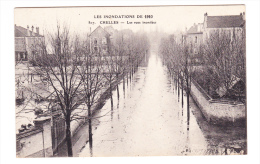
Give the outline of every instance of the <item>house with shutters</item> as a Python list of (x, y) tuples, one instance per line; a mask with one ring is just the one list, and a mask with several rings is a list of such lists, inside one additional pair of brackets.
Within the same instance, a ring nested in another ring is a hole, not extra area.
[(34, 32), (34, 26), (31, 27), (31, 30), (28, 25), (27, 28), (15, 25), (14, 29), (15, 39), (15, 60), (18, 61), (27, 61), (34, 58), (36, 54), (36, 50), (39, 48), (40, 44), (44, 39), (44, 36), (39, 34), (39, 27), (36, 27)]
[(111, 44), (110, 36), (111, 36), (107, 31), (100, 26), (98, 26), (92, 33), (91, 32), (89, 36), (90, 38), (90, 46), (91, 52), (97, 55), (97, 54), (101, 55), (105, 55), (109, 53), (110, 48)]

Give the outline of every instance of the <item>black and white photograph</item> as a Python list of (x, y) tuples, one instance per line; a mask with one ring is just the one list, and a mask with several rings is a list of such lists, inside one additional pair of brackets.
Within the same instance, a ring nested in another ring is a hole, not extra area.
[(244, 4), (229, 6), (187, 6), (113, 7), (81, 7), (21, 8), (14, 8), (15, 66), (15, 79), (16, 154), (18, 158), (47, 157), (100, 157), (123, 156), (163, 156), (218, 155), (247, 155), (246, 78), (246, 13)]
[[(247, 4), (209, 4), (195, 5), (191, 4), (181, 5), (119, 5), (111, 6), (101, 5), (69, 6), (65, 5), (43, 5), (33, 6), (17, 5), (12, 8), (13, 17), (10, 21), (12, 24), (10, 37), (13, 43), (8, 56), (12, 56), (12, 62), (10, 67), (1, 67), (1, 84), (3, 79), (2, 74), (4, 68), (12, 82), (8, 85), (10, 90), (14, 91), (12, 98), (13, 105), (3, 107), (11, 113), (5, 116), (7, 120), (11, 116), (13, 120), (3, 121), (2, 117), (3, 91), (1, 95), (1, 138), (5, 133), (2, 128), (4, 121), (4, 127), (8, 127), (9, 122), (13, 122), (14, 126), (10, 126), (10, 140), (3, 141), (12, 143), (14, 149), (11, 155), (15, 160), (46, 159), (74, 159), (81, 158), (86, 160), (101, 157), (160, 157), (189, 158), (191, 163), (194, 156), (208, 158), (208, 162), (218, 158), (230, 163), (234, 157), (244, 159), (256, 152), (248, 145), (253, 143), (252, 137), (259, 136), (259, 129), (252, 133), (252, 111), (260, 109), (252, 108), (252, 74), (252, 56), (256, 56), (249, 47), (254, 42), (250, 39), (252, 23), (247, 24), (252, 18), (252, 11)], [(6, 84), (5, 93), (9, 90)], [(256, 82), (260, 79), (255, 76)], [(3, 54), (1, 50), (1, 59)]]

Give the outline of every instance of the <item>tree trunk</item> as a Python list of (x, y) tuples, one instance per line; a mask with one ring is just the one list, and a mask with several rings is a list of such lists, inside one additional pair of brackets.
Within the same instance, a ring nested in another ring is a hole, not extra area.
[(177, 82), (176, 75), (174, 79), (175, 83), (175, 90), (177, 90)]
[(189, 130), (189, 126), (190, 116), (189, 103), (190, 88), (189, 85), (189, 77), (187, 74), (187, 130)]
[(183, 78), (181, 78), (181, 82), (182, 90), (182, 107), (183, 109), (184, 101), (184, 97), (183, 93), (184, 89), (183, 84)]
[(124, 99), (125, 97), (125, 74), (123, 74), (123, 87)]
[(112, 83), (111, 85), (112, 82), (110, 80), (110, 92), (111, 106), (111, 110), (113, 110), (113, 101), (112, 88)]
[(66, 122), (66, 139), (67, 145), (68, 157), (73, 157), (72, 143), (71, 136), (71, 132), (70, 125), (71, 121), (70, 123), (70, 117), (67, 117)]
[(89, 131), (89, 143), (90, 155), (93, 156), (93, 141), (92, 134), (93, 136), (92, 131), (92, 117), (91, 119), (92, 116), (91, 111), (91, 107), (92, 106), (88, 105), (88, 117)]
[(171, 78), (172, 84), (173, 92), (174, 94), (174, 85), (175, 87), (174, 79), (174, 75), (172, 73)]
[(179, 73), (178, 75), (177, 80), (178, 88), (177, 86), (178, 92), (178, 103), (179, 101), (180, 92), (179, 87), (180, 87), (179, 84)]
[(120, 97), (119, 92), (119, 85), (118, 87), (119, 79), (118, 74), (116, 74), (117, 78), (117, 98), (119, 101), (119, 95)]
[(119, 100), (120, 97), (119, 92), (119, 87), (117, 83), (117, 99)]
[(130, 69), (129, 76), (130, 74), (129, 80), (131, 84), (131, 79), (132, 79), (131, 75), (131, 71)]
[(132, 78), (133, 80), (134, 71), (134, 67), (132, 65)]

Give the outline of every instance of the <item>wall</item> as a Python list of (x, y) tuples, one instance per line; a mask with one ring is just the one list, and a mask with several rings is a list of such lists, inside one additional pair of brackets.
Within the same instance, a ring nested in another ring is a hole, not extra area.
[(43, 37), (15, 37), (15, 46), (16, 56), (16, 60), (20, 60), (20, 56), (19, 58), (18, 53), (26, 52), (28, 56), (27, 55), (26, 60), (34, 58), (33, 50), (34, 51), (35, 51), (39, 50), (39, 46), (43, 40), (45, 38)]
[(211, 34), (217, 31), (222, 32), (231, 32), (231, 40), (232, 38), (233, 33), (234, 31), (236, 35), (242, 36), (242, 31), (243, 33), (244, 28), (238, 27), (232, 27), (230, 28), (205, 28), (203, 32), (203, 42), (206, 43), (207, 38), (209, 38)]
[(52, 149), (51, 130), (51, 119), (48, 117), (44, 117), (39, 119), (34, 120), (35, 126), (29, 130), (23, 132), (16, 135), (17, 149), (17, 157), (22, 157), (20, 158), (29, 157), (49, 157), (53, 155)]
[(26, 46), (25, 37), (15, 37), (15, 51), (25, 52), (26, 50)]
[(40, 47), (39, 47), (44, 38), (42, 37), (26, 37), (26, 50), (28, 54), (28, 58), (30, 59), (34, 59), (35, 57), (34, 51), (38, 51), (41, 50)]
[[(23, 133), (21, 133), (18, 135), (17, 136), (17, 147), (19, 147), (17, 153), (17, 157), (26, 157), (33, 154), (37, 153), (41, 150), (43, 149), (42, 134), (43, 129), (34, 128), (36, 129), (29, 130)], [(39, 157), (43, 156), (43, 153), (42, 153), (38, 155), (41, 156)], [(32, 134), (27, 134), (30, 133)], [(21, 139), (20, 137), (21, 135)]]
[(214, 100), (193, 80), (192, 79), (191, 90), (191, 94), (193, 98), (201, 110), (207, 121), (211, 122), (215, 124), (229, 124), (227, 123), (236, 124), (243, 124), (246, 119), (246, 109), (244, 104), (240, 103), (235, 103), (230, 101), (218, 100)]
[[(93, 52), (103, 52), (105, 53), (109, 51), (110, 39), (109, 35), (103, 28), (99, 27), (97, 27), (91, 34), (90, 36), (91, 48)], [(98, 50), (97, 51), (93, 48), (97, 47)], [(103, 37), (105, 41), (103, 44)], [(95, 39), (98, 42), (96, 43), (95, 44)]]

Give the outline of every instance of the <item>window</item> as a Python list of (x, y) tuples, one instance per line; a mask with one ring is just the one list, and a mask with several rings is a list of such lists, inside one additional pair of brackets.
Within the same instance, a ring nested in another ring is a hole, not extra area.
[(94, 38), (94, 44), (97, 45), (97, 38)]
[(195, 43), (197, 43), (197, 35), (195, 38)]
[(103, 37), (102, 40), (102, 44), (107, 44), (107, 41), (105, 37)]

